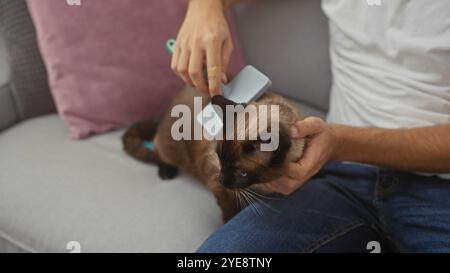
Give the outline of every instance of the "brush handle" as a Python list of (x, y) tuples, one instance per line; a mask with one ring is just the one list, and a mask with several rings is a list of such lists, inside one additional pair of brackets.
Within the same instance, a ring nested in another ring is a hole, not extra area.
[(173, 55), (174, 51), (174, 48), (176, 40), (172, 38), (173, 39), (169, 39), (166, 43), (166, 49), (170, 55)]

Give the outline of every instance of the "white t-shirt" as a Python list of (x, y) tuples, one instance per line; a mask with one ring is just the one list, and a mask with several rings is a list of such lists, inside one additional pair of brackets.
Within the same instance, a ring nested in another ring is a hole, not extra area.
[[(330, 102), (330, 110), (327, 118), (329, 122), (358, 126), (389, 128), (407, 128), (443, 124), (450, 124), (450, 0), (322, 0), (322, 8), (329, 19), (330, 33), (330, 55), (332, 63), (333, 83)], [(440, 175), (449, 179), (450, 175)], [(381, 5), (375, 5), (379, 1)]]
[(351, 125), (390, 128), (406, 128), (450, 123), (450, 0), (379, 0), (381, 5), (368, 5), (378, 0), (322, 0), (322, 7), (330, 21), (330, 48), (332, 64), (333, 82), (328, 119), (331, 122)]

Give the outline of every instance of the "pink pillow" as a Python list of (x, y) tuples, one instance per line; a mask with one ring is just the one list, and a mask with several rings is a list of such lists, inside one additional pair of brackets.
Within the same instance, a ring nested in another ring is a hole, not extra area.
[[(39, 45), (47, 69), (50, 87), (59, 113), (69, 126), (71, 138), (78, 139), (94, 134), (128, 126), (136, 121), (160, 116), (163, 112), (174, 94), (179, 91), (183, 84), (170, 69), (170, 55), (166, 52), (165, 43), (167, 39), (175, 37), (184, 17), (187, 0), (111, 0), (103, 1), (81, 0), (81, 6), (71, 6), (62, 0), (28, 0), (28, 5), (34, 22), (36, 26)], [(231, 63), (231, 71), (235, 73), (243, 66), (242, 56), (237, 45)]]

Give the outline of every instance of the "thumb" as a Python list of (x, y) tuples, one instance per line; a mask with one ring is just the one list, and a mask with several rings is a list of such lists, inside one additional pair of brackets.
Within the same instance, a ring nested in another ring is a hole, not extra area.
[(299, 121), (297, 121), (291, 128), (291, 137), (295, 139), (299, 139), (304, 138), (308, 136), (316, 134), (320, 132), (321, 132), (323, 123), (324, 123), (322, 119), (315, 117), (309, 117), (303, 120)]

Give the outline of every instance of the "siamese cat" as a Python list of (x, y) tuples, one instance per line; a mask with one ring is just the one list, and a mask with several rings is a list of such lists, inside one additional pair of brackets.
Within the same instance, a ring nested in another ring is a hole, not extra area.
[[(124, 149), (129, 155), (139, 160), (158, 165), (158, 174), (163, 179), (171, 179), (177, 176), (178, 169), (193, 176), (209, 187), (215, 196), (223, 214), (223, 220), (226, 222), (239, 212), (245, 205), (243, 203), (251, 202), (254, 196), (272, 193), (267, 183), (275, 180), (285, 175), (288, 163), (297, 161), (302, 156), (304, 145), (304, 139), (294, 140), (290, 138), (290, 128), (296, 122), (304, 118), (302, 114), (292, 102), (273, 92), (267, 92), (256, 101), (249, 103), (257, 108), (263, 106), (278, 105), (278, 147), (272, 151), (263, 151), (260, 146), (270, 141), (261, 137), (261, 133), (271, 131), (273, 115), (245, 115), (244, 124), (235, 117), (235, 127), (229, 130), (224, 127), (225, 135), (222, 140), (182, 140), (176, 141), (172, 136), (172, 125), (179, 119), (171, 116), (171, 110), (174, 106), (182, 104), (188, 106), (192, 111), (190, 119), (192, 123), (191, 132), (194, 132), (194, 126), (200, 126), (195, 119), (194, 106), (194, 97), (202, 97), (202, 108), (211, 101), (210, 96), (190, 87), (185, 87), (180, 93), (175, 96), (163, 117), (158, 121), (144, 121), (129, 128), (122, 137)], [(217, 96), (212, 99), (212, 103), (225, 110), (227, 105), (236, 104), (221, 96)], [(268, 119), (265, 128), (260, 128), (259, 118)], [(150, 141), (154, 144), (154, 148), (144, 144)], [(249, 134), (257, 135), (256, 139), (250, 139)]]

